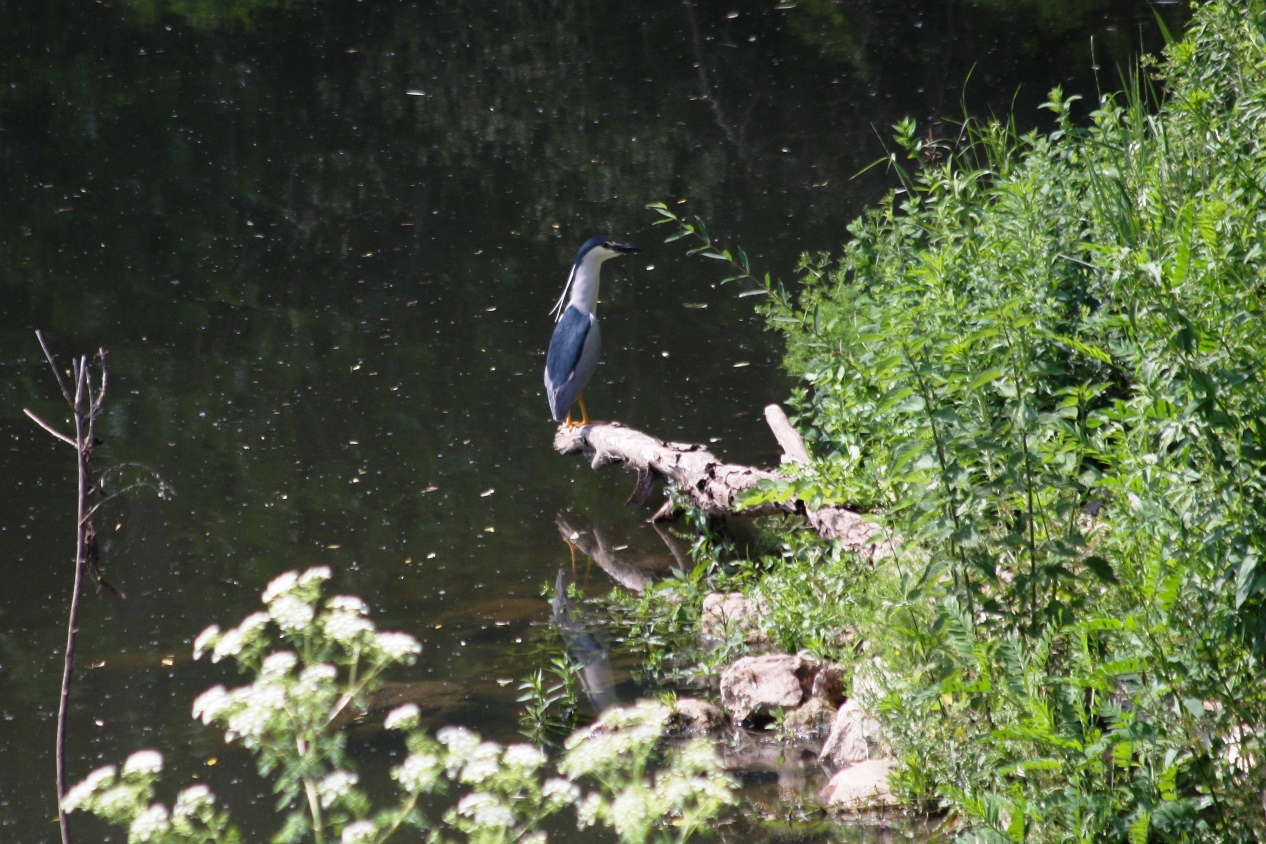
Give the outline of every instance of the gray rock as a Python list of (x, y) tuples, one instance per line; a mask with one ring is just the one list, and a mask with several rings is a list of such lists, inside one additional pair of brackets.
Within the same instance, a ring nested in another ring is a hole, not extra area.
[(750, 715), (769, 716), (775, 709), (798, 707), (809, 695), (814, 675), (820, 664), (813, 658), (802, 655), (766, 655), (745, 657), (735, 662), (724, 671), (720, 681), (721, 702), (736, 721), (746, 720)]
[(833, 808), (857, 811), (886, 807), (896, 805), (898, 801), (891, 791), (889, 783), (889, 773), (895, 764), (894, 760), (881, 758), (868, 760), (851, 765), (837, 772), (818, 795), (823, 803)]
[(822, 698), (816, 697), (811, 697), (798, 708), (788, 714), (783, 723), (783, 727), (800, 735), (813, 734), (821, 735), (830, 729), (837, 714), (834, 706)]
[(870, 758), (869, 749), (860, 723), (862, 715), (855, 699), (850, 699), (840, 706), (834, 717), (830, 732), (819, 755), (820, 762), (829, 770), (836, 770)]
[(674, 705), (673, 722), (676, 728), (683, 731), (698, 732), (709, 732), (725, 726), (728, 721), (726, 713), (720, 708), (708, 702), (694, 698), (679, 698)]
[(812, 697), (821, 699), (833, 708), (838, 706), (845, 700), (845, 680), (849, 673), (849, 669), (844, 666), (833, 664), (826, 664), (821, 666), (814, 677), (810, 693)]

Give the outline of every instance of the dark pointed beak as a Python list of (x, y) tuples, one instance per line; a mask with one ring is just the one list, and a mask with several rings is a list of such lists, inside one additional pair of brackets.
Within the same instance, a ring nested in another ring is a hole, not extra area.
[(612, 243), (608, 246), (613, 250), (622, 253), (632, 253), (641, 252), (640, 248), (629, 244), (619, 243)]

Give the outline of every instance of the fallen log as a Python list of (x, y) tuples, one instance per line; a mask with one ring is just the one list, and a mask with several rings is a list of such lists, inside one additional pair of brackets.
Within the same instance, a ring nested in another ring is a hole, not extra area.
[[(644, 504), (657, 480), (667, 481), (689, 498), (692, 504), (708, 515), (739, 513), (755, 516), (779, 513), (801, 515), (818, 534), (872, 558), (892, 553), (889, 541), (875, 541), (881, 529), (858, 513), (838, 504), (813, 509), (798, 499), (770, 502), (752, 508), (739, 508), (737, 498), (763, 481), (791, 480), (782, 472), (723, 462), (702, 445), (664, 441), (616, 422), (596, 422), (585, 425), (558, 427), (553, 445), (561, 455), (580, 454), (590, 458), (593, 470), (618, 462), (638, 475), (629, 503)], [(765, 413), (783, 448), (786, 461), (794, 462), (806, 459), (809, 453), (779, 407), (772, 404)]]

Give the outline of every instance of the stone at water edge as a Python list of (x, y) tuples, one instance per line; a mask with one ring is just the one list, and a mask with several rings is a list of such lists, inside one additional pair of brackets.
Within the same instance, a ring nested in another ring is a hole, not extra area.
[(876, 755), (880, 742), (880, 724), (864, 712), (855, 697), (842, 704), (834, 717), (830, 732), (819, 755), (820, 762), (831, 771), (859, 762), (864, 761)]
[(753, 714), (766, 717), (771, 716), (776, 708), (796, 708), (807, 696), (819, 663), (809, 656), (776, 654), (741, 658), (727, 668), (721, 676), (720, 691), (722, 703), (736, 721), (744, 720)]
[(897, 798), (892, 794), (888, 777), (896, 762), (891, 759), (882, 758), (868, 760), (851, 765), (837, 772), (819, 794), (820, 800), (829, 807), (854, 811), (890, 807), (898, 804)]
[(837, 714), (835, 707), (825, 700), (818, 697), (811, 697), (801, 705), (786, 716), (783, 722), (783, 727), (800, 735), (813, 734), (820, 735), (830, 729)]
[(742, 633), (745, 644), (754, 645), (769, 645), (769, 639), (759, 627), (758, 618), (769, 611), (763, 600), (752, 601), (739, 592), (725, 593), (709, 593), (703, 600), (700, 624), (701, 635), (705, 638), (726, 639), (735, 633)]
[(707, 732), (719, 729), (728, 723), (728, 717), (722, 709), (710, 703), (694, 698), (680, 698), (675, 703), (673, 709), (673, 724), (676, 729), (691, 732)]

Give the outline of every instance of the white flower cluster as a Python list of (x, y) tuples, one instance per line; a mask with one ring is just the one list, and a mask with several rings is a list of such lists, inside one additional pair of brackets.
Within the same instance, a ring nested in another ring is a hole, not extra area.
[(226, 740), (230, 742), (240, 738), (247, 747), (255, 747), (270, 730), (284, 728), (288, 722), (287, 704), (292, 701), (299, 705), (306, 702), (293, 693), (301, 687), (296, 683), (288, 689), (285, 683), (261, 677), (256, 683), (229, 691), (220, 685), (207, 690), (194, 701), (192, 715), (206, 725), (220, 721), (226, 728)]
[(317, 785), (316, 790), (322, 807), (327, 809), (350, 792), (352, 788), (358, 781), (357, 775), (349, 771), (341, 770), (335, 770), (323, 778)]
[(640, 784), (635, 783), (621, 792), (611, 803), (609, 815), (612, 825), (623, 840), (643, 840), (649, 828), (659, 813), (653, 812), (648, 803), (649, 796)]
[(303, 631), (315, 619), (315, 611), (312, 605), (291, 594), (285, 594), (278, 597), (268, 605), (268, 614), (284, 633), (296, 634)]
[(68, 813), (73, 812), (86, 806), (90, 798), (98, 791), (108, 785), (112, 785), (116, 779), (117, 771), (116, 766), (110, 765), (95, 769), (83, 780), (68, 790), (63, 797), (61, 803), (63, 809)]
[(125, 816), (134, 805), (137, 798), (137, 787), (124, 784), (118, 784), (97, 794), (94, 801), (93, 810), (97, 813), (104, 816), (114, 818)]
[(136, 844), (150, 841), (160, 836), (165, 836), (171, 827), (168, 809), (163, 804), (153, 804), (135, 817), (130, 825), (128, 837), (129, 844)]
[(393, 632), (378, 633), (375, 640), (377, 646), (389, 660), (396, 662), (410, 662), (412, 658), (421, 652), (421, 644), (413, 637), (405, 633)]
[(359, 640), (371, 636), (375, 629), (373, 624), (367, 619), (355, 614), (340, 610), (333, 610), (325, 618), (323, 622), (323, 632), (331, 640), (347, 646), (354, 645)]
[(587, 794), (577, 807), (577, 823), (579, 828), (583, 829), (595, 825), (605, 813), (606, 802), (598, 792)]
[(209, 651), (213, 662), (240, 655), (247, 646), (256, 642), (262, 633), (270, 618), (266, 613), (258, 612), (246, 617), (237, 627), (223, 632), (218, 625), (212, 625), (203, 630), (195, 639), (193, 649), (194, 660), (199, 659)]
[(163, 758), (161, 752), (154, 750), (142, 750), (134, 753), (125, 761), (122, 771), (124, 777), (139, 775), (156, 775), (162, 772), (163, 766)]
[(280, 651), (269, 655), (263, 662), (260, 669), (260, 675), (261, 679), (275, 680), (288, 674), (298, 663), (298, 656), (292, 651)]
[(554, 777), (546, 780), (542, 787), (542, 795), (547, 805), (552, 808), (560, 808), (565, 805), (575, 804), (580, 798), (580, 791), (578, 786), (570, 780), (564, 778)]
[(670, 753), (667, 765), (650, 781), (635, 780), (631, 772), (643, 768), (659, 741), (670, 714), (667, 706), (645, 701), (633, 707), (608, 710), (590, 729), (574, 734), (567, 742), (568, 753), (558, 769), (570, 777), (595, 776), (615, 792), (611, 800), (598, 791), (586, 795), (577, 806), (578, 825), (583, 828), (602, 822), (609, 824), (623, 840), (644, 840), (656, 825), (672, 818), (685, 829), (697, 828), (731, 801), (733, 785), (711, 743), (702, 738)]
[(519, 773), (526, 776), (531, 774), (546, 763), (547, 759), (541, 751), (533, 745), (522, 743), (518, 743), (505, 748), (502, 760), (506, 767), (514, 769)]
[(464, 783), (475, 785), (485, 782), (495, 776), (501, 769), (502, 746), (494, 742), (483, 742), (471, 752), (460, 773), (459, 780)]
[(177, 821), (199, 817), (204, 811), (213, 808), (215, 800), (214, 796), (209, 787), (203, 784), (196, 784), (181, 791), (177, 797), (172, 812), (173, 818)]
[(377, 832), (377, 826), (371, 821), (363, 820), (350, 823), (344, 827), (340, 839), (340, 844), (366, 844), (373, 841)]
[(477, 826), (485, 830), (498, 829), (508, 829), (514, 826), (515, 819), (511, 807), (496, 795), (484, 792), (473, 792), (463, 797), (456, 806), (456, 815), (470, 819)]
[(455, 761), (459, 764), (463, 763), (473, 750), (480, 745), (481, 739), (478, 734), (466, 728), (458, 726), (447, 726), (440, 729), (436, 735), (437, 740), (449, 750), (450, 760)]
[(391, 730), (407, 731), (416, 728), (419, 722), (420, 714), (419, 708), (416, 704), (408, 703), (394, 709), (384, 718), (384, 729)]
[(429, 793), (438, 783), (443, 766), (438, 757), (430, 754), (410, 754), (403, 763), (392, 770), (392, 776), (403, 788), (412, 793)]
[(659, 740), (671, 715), (670, 709), (663, 704), (645, 700), (632, 707), (608, 709), (589, 729), (576, 732), (565, 743), (568, 753), (560, 767), (561, 772), (573, 777), (626, 769), (634, 757), (648, 758)]

